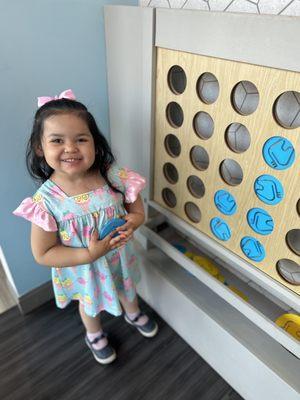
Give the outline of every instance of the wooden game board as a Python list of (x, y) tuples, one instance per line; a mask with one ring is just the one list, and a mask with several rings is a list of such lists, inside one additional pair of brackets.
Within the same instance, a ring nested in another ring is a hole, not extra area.
[[(297, 206), (300, 196), (300, 161), (299, 157), (300, 143), (300, 128), (289, 129), (282, 127), (274, 117), (273, 110), (277, 98), (283, 93), (289, 91), (300, 92), (300, 74), (294, 72), (203, 56), (182, 52), (157, 48), (156, 102), (155, 144), (154, 157), (154, 185), (153, 192), (155, 201), (251, 264), (295, 293), (300, 294), (300, 286), (289, 283), (280, 276), (276, 268), (277, 261), (287, 259), (298, 263), (300, 275), (300, 257), (286, 244), (286, 234), (292, 229), (300, 229), (300, 218)], [(294, 147), (295, 159), (290, 167), (283, 170), (275, 169), (267, 164), (262, 155), (263, 146), (271, 137), (280, 137), (288, 139)], [(234, 108), (232, 101), (232, 90), (240, 81), (249, 81), (255, 85), (259, 94), (258, 106), (254, 112), (248, 115), (243, 115)], [(281, 201), (275, 205), (266, 204), (259, 199), (254, 190), (254, 184), (257, 178), (263, 174), (271, 175), (280, 181), (284, 189), (284, 195)], [(233, 123), (243, 124), (250, 133), (251, 143), (248, 149), (240, 153), (231, 150), (225, 139), (226, 129)], [(219, 94), (217, 100), (210, 105), (200, 99), (196, 89), (199, 77), (206, 72), (212, 73), (217, 79), (219, 84)], [(270, 234), (263, 235), (254, 231), (247, 222), (247, 212), (253, 208), (262, 208), (273, 218), (274, 228)], [(220, 165), (225, 158), (236, 161), (242, 169), (243, 176), (240, 184), (233, 186), (225, 182), (220, 173)], [(262, 261), (254, 261), (248, 258), (241, 249), (241, 241), (245, 236), (257, 239), (265, 249), (265, 256)], [(219, 211), (214, 202), (214, 196), (218, 190), (226, 190), (236, 199), (237, 211), (232, 215), (226, 215)], [(200, 112), (208, 113), (213, 120), (214, 128), (211, 137), (202, 139), (196, 132), (194, 122), (195, 115)], [(186, 86), (182, 94), (174, 93), (168, 82), (168, 73), (173, 66), (179, 66), (184, 70), (186, 78)], [(195, 146), (200, 146), (206, 150), (209, 160), (208, 167), (203, 170), (196, 169), (191, 160), (190, 151)], [(217, 217), (226, 222), (231, 230), (231, 238), (225, 241), (218, 239), (211, 230), (211, 220)], [(190, 176), (195, 176), (201, 179), (203, 186), (199, 192), (200, 197), (195, 197), (187, 186), (187, 181)], [(169, 117), (168, 106), (171, 102), (175, 102), (182, 108), (183, 120), (181, 125), (180, 116), (175, 114), (175, 125)], [(166, 149), (166, 137), (172, 133), (181, 143), (173, 155)], [(186, 206), (188, 202), (195, 204), (201, 213), (191, 213), (192, 221), (186, 213)], [(164, 189), (170, 189), (176, 197), (163, 197)], [(172, 164), (176, 169), (169, 166), (170, 175), (166, 174), (166, 163)], [(200, 222), (194, 222), (201, 215)]]

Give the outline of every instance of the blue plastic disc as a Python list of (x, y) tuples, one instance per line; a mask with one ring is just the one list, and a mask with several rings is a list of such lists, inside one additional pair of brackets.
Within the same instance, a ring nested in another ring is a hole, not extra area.
[(266, 163), (271, 167), (277, 170), (284, 170), (290, 167), (293, 163), (295, 159), (295, 151), (293, 146), (291, 142), (287, 139), (283, 137), (278, 136), (274, 136), (266, 141), (263, 147), (263, 157)]
[(178, 243), (172, 245), (174, 246), (174, 247), (182, 253), (185, 253), (187, 251), (186, 247), (180, 244), (176, 244)]
[(265, 250), (262, 244), (256, 239), (253, 237), (247, 236), (241, 239), (240, 245), (243, 252), (248, 258), (254, 261), (262, 261), (265, 257)]
[[(99, 238), (101, 240), (103, 239), (110, 233), (118, 227), (121, 226), (127, 222), (124, 219), (120, 218), (113, 218), (105, 223), (103, 227), (102, 227), (100, 231)], [(118, 236), (118, 233), (116, 233), (111, 237), (115, 237)]]
[(267, 175), (262, 175), (257, 178), (254, 184), (254, 190), (258, 198), (263, 202), (270, 205), (275, 205), (279, 203), (284, 197), (284, 191), (283, 187), (281, 183), (278, 179), (273, 176), (265, 174)]
[(231, 230), (228, 224), (222, 219), (218, 217), (214, 217), (210, 222), (210, 227), (213, 234), (219, 239), (223, 241), (226, 241), (230, 239), (231, 235)]
[(224, 190), (220, 190), (215, 193), (214, 200), (215, 205), (219, 211), (226, 215), (232, 215), (236, 212), (237, 208), (237, 205), (234, 196), (229, 193), (228, 191)]
[(264, 210), (260, 208), (253, 208), (248, 211), (247, 216), (247, 220), (250, 227), (256, 232), (262, 235), (268, 235), (273, 232), (274, 226), (274, 222), (270, 214)]

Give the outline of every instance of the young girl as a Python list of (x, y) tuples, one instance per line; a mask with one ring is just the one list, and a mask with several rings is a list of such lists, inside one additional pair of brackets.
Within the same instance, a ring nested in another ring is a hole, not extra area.
[[(153, 337), (157, 332), (157, 324), (139, 309), (135, 287), (139, 280), (138, 260), (131, 240), (133, 233), (144, 221), (144, 213), (142, 201), (139, 192), (145, 187), (145, 179), (133, 171), (118, 167), (106, 140), (99, 130), (94, 119), (85, 106), (76, 100), (71, 90), (63, 92), (58, 98), (39, 98), (39, 108), (36, 113), (31, 136), (28, 143), (26, 161), (30, 175), (43, 183), (33, 196), (24, 200), (13, 213), (32, 222), (31, 237), (31, 244), (33, 256), (38, 263), (52, 268), (52, 278), (56, 302), (58, 308), (64, 308), (73, 300), (78, 300), (81, 319), (87, 331), (85, 341), (99, 363), (108, 364), (116, 358), (116, 352), (110, 345), (100, 323), (99, 313), (104, 310), (116, 316), (122, 313), (121, 305), (125, 311), (124, 317), (126, 322), (134, 326), (146, 337)], [(104, 224), (112, 219), (124, 217), (125, 224), (119, 227), (99, 241), (99, 233)]]

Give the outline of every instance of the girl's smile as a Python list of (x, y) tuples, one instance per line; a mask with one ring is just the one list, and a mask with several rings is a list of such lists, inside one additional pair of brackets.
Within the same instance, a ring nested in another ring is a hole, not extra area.
[(83, 159), (81, 158), (66, 158), (68, 159), (63, 159), (60, 161), (65, 162), (72, 165), (76, 165)]

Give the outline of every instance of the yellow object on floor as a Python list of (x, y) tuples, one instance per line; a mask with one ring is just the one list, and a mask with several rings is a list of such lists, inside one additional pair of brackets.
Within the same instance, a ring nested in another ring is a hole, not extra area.
[(282, 314), (275, 322), (276, 324), (282, 328), (300, 342), (300, 316), (295, 314)]
[(194, 256), (193, 259), (193, 261), (197, 263), (198, 265), (204, 269), (210, 274), (215, 277), (217, 277), (219, 274), (219, 269), (208, 259), (204, 257), (200, 256)]
[(244, 300), (248, 302), (249, 299), (248, 298), (245, 294), (234, 286), (232, 285), (228, 285), (228, 288), (243, 299)]
[(234, 286), (227, 283), (224, 276), (222, 275), (217, 267), (212, 261), (205, 257), (197, 255), (191, 252), (185, 252), (185, 254), (188, 258), (192, 259), (195, 263), (205, 270), (211, 275), (224, 284), (232, 291), (239, 296), (245, 301), (249, 301), (248, 297), (240, 290)]
[(225, 284), (225, 277), (221, 274), (219, 273), (216, 277), (221, 283)]
[(190, 259), (193, 259), (196, 255), (194, 253), (187, 251), (183, 254)]

